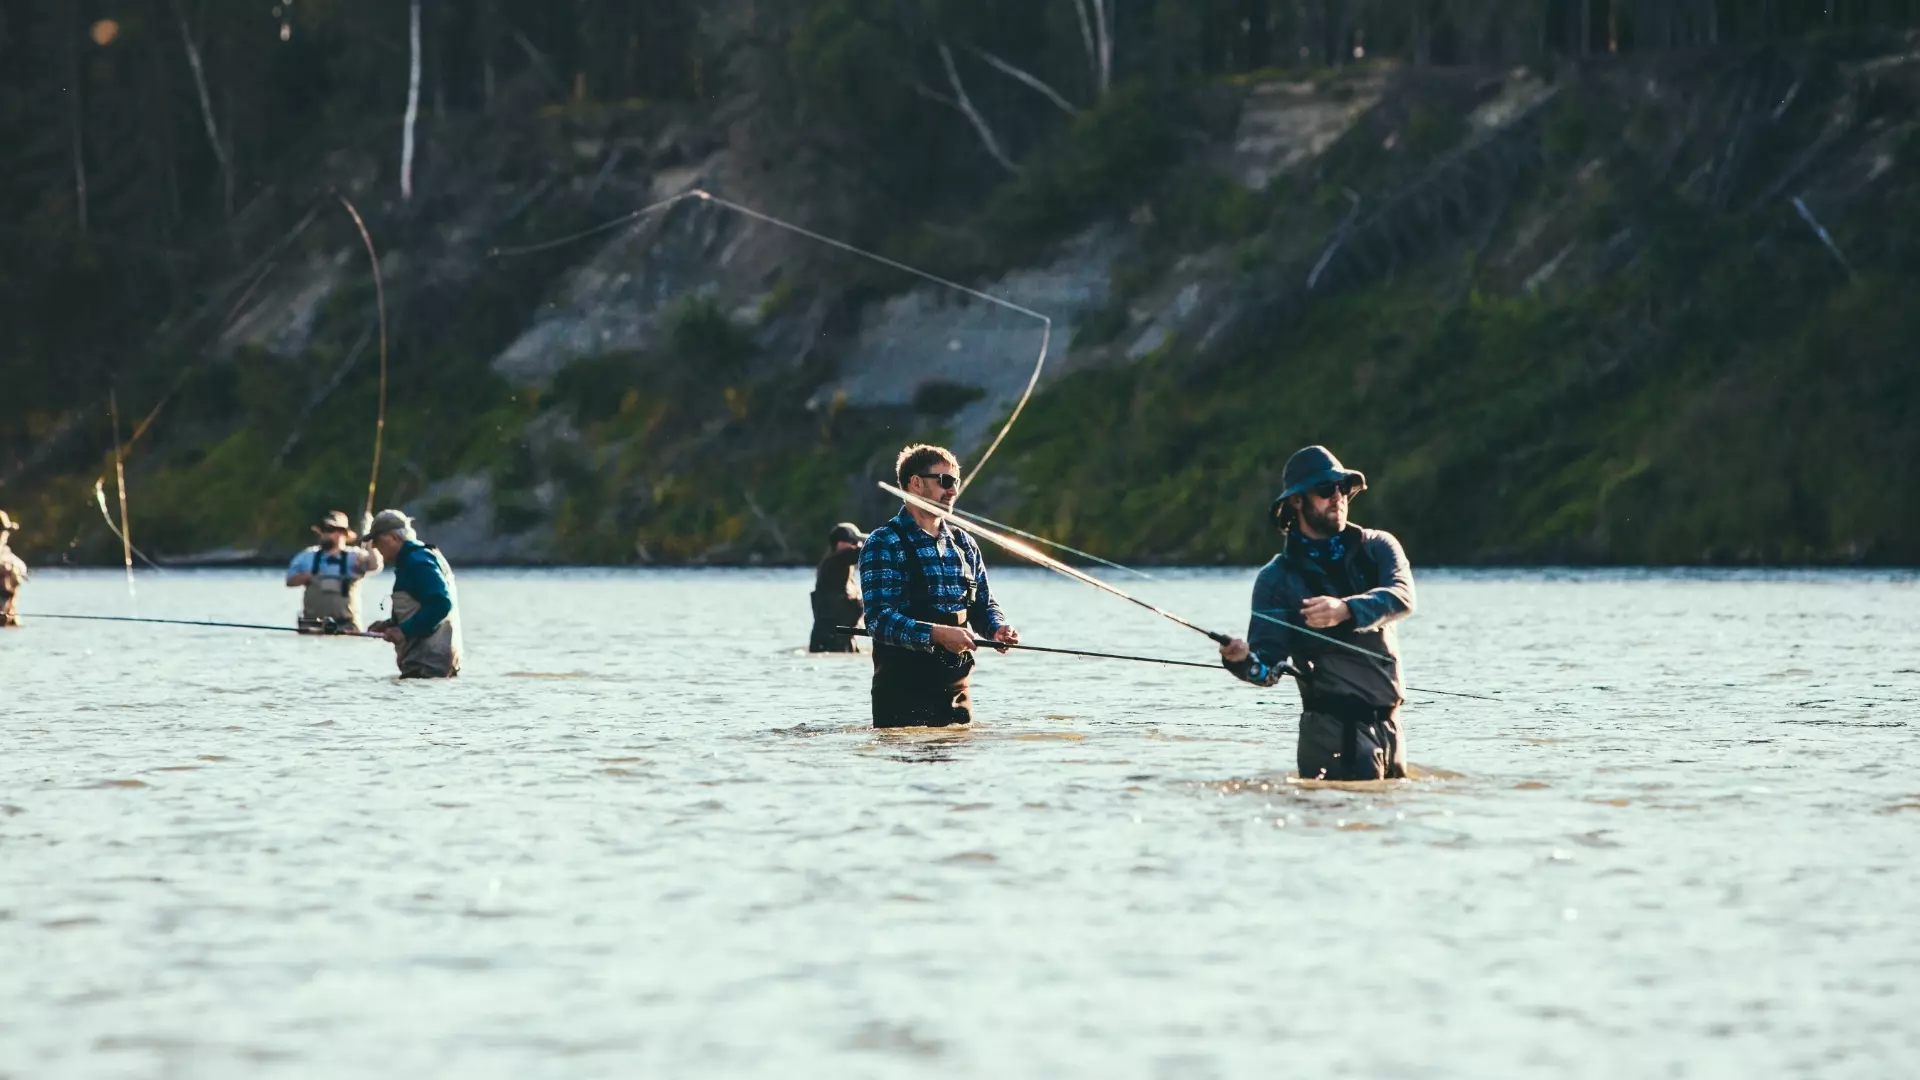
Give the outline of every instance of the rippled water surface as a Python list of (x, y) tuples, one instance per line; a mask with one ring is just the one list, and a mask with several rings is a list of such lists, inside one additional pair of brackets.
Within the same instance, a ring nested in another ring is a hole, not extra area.
[[(1367, 790), (1306, 790), (1291, 782), (1294, 690), (1247, 688), (1216, 672), (1022, 655), (982, 660), (974, 731), (876, 734), (866, 727), (867, 660), (805, 656), (807, 572), (471, 572), (462, 575), (468, 674), (449, 684), (398, 683), (384, 644), (260, 632), (37, 620), (0, 638), (0, 1077), (328, 1077), (897, 1076), (1070, 1077), (1912, 1076), (1920, 1056), (1920, 590), (1913, 575), (1427, 574), (1403, 641), (1413, 684), (1498, 695), (1498, 704), (1415, 693), (1405, 715), (1412, 758), (1430, 778)], [(997, 591), (1028, 641), (1209, 660), (1208, 642), (1066, 580), (1001, 571)], [(141, 615), (285, 623), (294, 605), (271, 572), (170, 574), (141, 581)], [(1251, 571), (1206, 571), (1140, 584), (1141, 593), (1202, 623), (1243, 630)], [(27, 612), (130, 613), (124, 581), (111, 574), (46, 572), (22, 596)]]

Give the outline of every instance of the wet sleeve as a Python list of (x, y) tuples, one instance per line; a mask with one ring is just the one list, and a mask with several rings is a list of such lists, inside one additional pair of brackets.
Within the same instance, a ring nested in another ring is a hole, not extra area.
[(452, 605), (450, 590), (437, 560), (422, 552), (402, 561), (396, 569), (395, 589), (410, 593), (420, 602), (420, 609), (412, 616), (401, 623), (400, 628), (409, 639), (417, 640), (435, 631), (451, 615)]
[(1227, 668), (1244, 681), (1262, 686), (1274, 686), (1284, 675), (1284, 667), (1290, 655), (1290, 635), (1284, 627), (1288, 599), (1277, 571), (1269, 565), (1256, 579), (1252, 599), (1252, 611), (1247, 639), (1251, 652), (1248, 659), (1238, 664), (1226, 663)]
[(934, 651), (931, 626), (914, 620), (904, 612), (906, 579), (904, 554), (897, 539), (888, 534), (869, 539), (862, 552), (859, 564), (862, 594), (870, 636), (876, 643), (928, 652)]
[(976, 591), (975, 602), (969, 614), (969, 621), (975, 631), (985, 637), (990, 638), (1001, 628), (1009, 624), (990, 591), (984, 559), (977, 546), (970, 542), (965, 555), (972, 564), (976, 579)]
[(1379, 570), (1381, 586), (1363, 593), (1345, 598), (1354, 628), (1358, 630), (1378, 629), (1411, 614), (1415, 605), (1414, 582), (1410, 564), (1399, 541), (1389, 533), (1374, 533), (1366, 542)]

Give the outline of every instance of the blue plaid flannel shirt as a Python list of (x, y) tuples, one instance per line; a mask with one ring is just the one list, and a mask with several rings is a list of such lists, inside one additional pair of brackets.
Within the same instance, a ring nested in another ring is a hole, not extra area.
[(911, 618), (905, 610), (909, 603), (907, 544), (913, 543), (932, 582), (929, 592), (934, 607), (941, 612), (957, 612), (963, 609), (965, 587), (962, 563), (971, 568), (976, 584), (975, 599), (967, 620), (976, 633), (989, 638), (1008, 622), (989, 591), (984, 562), (976, 542), (963, 530), (943, 521), (937, 537), (926, 533), (903, 507), (899, 514), (871, 532), (862, 550), (859, 566), (868, 629), (874, 642), (932, 653), (940, 651), (933, 643), (931, 625)]

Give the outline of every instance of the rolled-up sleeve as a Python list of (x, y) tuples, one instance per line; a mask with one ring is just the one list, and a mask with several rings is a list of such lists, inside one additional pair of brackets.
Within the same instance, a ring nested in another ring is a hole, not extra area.
[(1382, 532), (1368, 538), (1369, 552), (1377, 565), (1381, 586), (1345, 599), (1355, 630), (1376, 630), (1411, 614), (1415, 605), (1415, 591), (1412, 570), (1403, 548), (1393, 535)]
[(870, 636), (875, 643), (927, 652), (934, 651), (931, 625), (913, 619), (905, 613), (906, 557), (899, 538), (890, 531), (877, 531), (862, 549), (859, 566), (862, 597)]

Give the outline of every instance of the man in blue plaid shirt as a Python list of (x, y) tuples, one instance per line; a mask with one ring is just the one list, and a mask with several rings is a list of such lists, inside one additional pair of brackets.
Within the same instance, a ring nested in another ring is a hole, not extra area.
[[(908, 504), (892, 519), (872, 531), (860, 556), (860, 575), (869, 632), (874, 643), (873, 722), (876, 727), (945, 726), (971, 723), (970, 681), (975, 634), (1003, 644), (1018, 644), (1019, 637), (991, 596), (979, 547), (969, 533), (936, 514)], [(949, 510), (959, 495), (959, 465), (953, 454), (939, 446), (915, 445), (904, 448), (896, 460), (896, 479), (901, 490)]]

